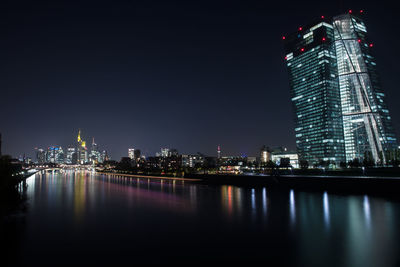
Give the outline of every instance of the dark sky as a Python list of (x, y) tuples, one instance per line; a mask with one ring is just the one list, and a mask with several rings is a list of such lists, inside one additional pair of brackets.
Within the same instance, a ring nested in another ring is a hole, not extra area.
[(281, 36), (291, 32), (323, 15), (337, 15), (349, 9), (364, 9), (369, 36), (374, 42), (374, 49), (389, 107), (396, 129), (400, 129), (399, 89), (397, 84), (399, 55), (398, 50), (400, 24), (397, 9), (381, 1), (346, 1), (346, 5), (333, 1), (329, 4), (325, 1), (280, 1), (273, 5), (267, 1), (202, 1), (96, 1), (83, 3), (71, 1), (2, 1), (0, 5), (0, 115), (0, 131), (3, 136), (3, 152), (16, 156), (23, 153), (32, 156), (34, 147), (45, 147), (56, 144), (66, 146), (75, 142), (78, 128), (82, 129), (83, 136), (89, 143), (93, 135), (100, 148), (109, 150), (114, 160), (127, 155), (128, 147), (140, 148), (145, 155), (152, 155), (162, 147), (173, 147), (184, 153), (203, 153), (215, 156), (217, 144), (221, 144), (223, 155), (257, 155), (261, 145), (295, 147), (291, 104)]

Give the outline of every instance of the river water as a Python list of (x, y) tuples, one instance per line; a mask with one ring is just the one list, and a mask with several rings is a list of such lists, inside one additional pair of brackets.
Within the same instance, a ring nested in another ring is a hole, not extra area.
[(7, 253), (13, 265), (47, 266), (100, 265), (124, 265), (166, 263), (195, 265), (216, 263), (229, 264), (237, 263), (246, 264), (262, 263), (273, 266), (400, 266), (400, 203), (397, 199), (364, 195), (337, 195), (327, 192), (304, 192), (263, 187), (209, 186), (180, 181), (127, 178), (119, 176), (110, 176), (88, 172), (63, 172), (39, 173), (27, 179), (28, 206), (25, 213), (16, 219), (9, 233), (14, 238)]

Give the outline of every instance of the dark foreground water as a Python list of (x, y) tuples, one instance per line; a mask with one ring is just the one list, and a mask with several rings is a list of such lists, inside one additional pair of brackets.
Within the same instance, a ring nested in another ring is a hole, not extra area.
[(245, 264), (262, 263), (267, 266), (400, 266), (400, 203), (392, 198), (376, 197), (365, 195), (335, 195), (328, 192), (315, 193), (273, 189), (264, 187), (246, 188), (231, 186), (206, 186), (186, 182), (115, 177), (84, 172), (40, 173), (28, 179), (28, 208), (24, 215), (14, 216), (6, 226), (6, 238), (2, 241), (9, 242), (5, 257), (14, 265), (44, 266), (109, 265), (107, 266), (164, 263), (195, 265), (219, 263), (226, 264), (241, 263)]

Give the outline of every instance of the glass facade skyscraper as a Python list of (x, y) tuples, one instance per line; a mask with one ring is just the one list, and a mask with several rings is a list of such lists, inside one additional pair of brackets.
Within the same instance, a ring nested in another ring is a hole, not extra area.
[(316, 163), (321, 160), (337, 162), (344, 161), (344, 143), (341, 110), (340, 95), (335, 47), (334, 32), (332, 25), (323, 21), (314, 24), (309, 27), (301, 28), (295, 33), (285, 38), (286, 61), (289, 74), (289, 79), (291, 91), (291, 96), (295, 117), (296, 146), (301, 160), (306, 160), (312, 163)]
[(397, 142), (388, 109), (385, 102), (385, 95), (382, 90), (379, 82), (374, 58), (370, 52), (372, 44), (367, 42), (366, 27), (361, 19), (351, 14), (345, 14), (329, 20), (323, 19), (305, 28), (300, 27), (298, 31), (284, 38), (286, 57), (293, 108), (295, 113), (295, 122), (296, 144), (300, 159), (315, 163), (321, 160), (330, 161), (338, 163), (352, 160), (356, 158), (362, 160), (366, 158), (376, 162), (385, 161), (385, 152), (397, 148)]
[(367, 34), (367, 30), (363, 21), (359, 18), (349, 14), (333, 17), (333, 22), (335, 37), (335, 44), (337, 57), (339, 80), (343, 119), (346, 159), (350, 160), (354, 158), (369, 158), (375, 161), (386, 161), (385, 156), (387, 151), (396, 149), (397, 140), (391, 122), (391, 118), (385, 100), (385, 95), (382, 89), (378, 78), (375, 59), (371, 53), (372, 43), (368, 42)]

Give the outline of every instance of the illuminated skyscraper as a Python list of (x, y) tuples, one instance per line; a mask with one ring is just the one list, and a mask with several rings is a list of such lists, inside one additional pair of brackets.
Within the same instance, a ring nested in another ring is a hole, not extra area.
[(76, 155), (76, 148), (74, 147), (68, 147), (67, 150), (67, 154), (65, 162), (67, 164), (75, 164), (77, 163), (73, 160), (77, 158), (73, 156)]
[(346, 157), (347, 161), (356, 158), (362, 158), (367, 157), (376, 161), (386, 161), (385, 156), (385, 152), (393, 150), (397, 148), (397, 142), (385, 98), (386, 98), (379, 81), (377, 72), (375, 59), (372, 53), (373, 44), (368, 40), (366, 27), (363, 21), (358, 17), (351, 14), (346, 14), (332, 18), (333, 22), (337, 60), (341, 100)]
[(90, 152), (89, 159), (92, 164), (95, 164), (101, 161), (101, 155), (99, 151), (98, 150), (98, 146), (95, 142), (94, 138), (93, 137), (92, 142), (91, 150)]
[(261, 149), (260, 157), (261, 155), (260, 159), (262, 163), (266, 163), (271, 160), (271, 152), (270, 148), (264, 145)]
[(79, 129), (77, 140), (77, 158), (78, 164), (84, 164), (88, 162), (88, 155), (86, 146), (86, 142), (81, 138), (81, 132)]
[(286, 54), (285, 60), (288, 68), (292, 102), (295, 113), (295, 128), (297, 149), (301, 159), (305, 159), (314, 163), (324, 159), (336, 162), (358, 159), (370, 159), (376, 162), (385, 161), (385, 151), (395, 150), (397, 142), (386, 103), (384, 94), (379, 83), (375, 60), (371, 52), (373, 44), (368, 41), (366, 28), (364, 23), (359, 17), (352, 14), (345, 14), (333, 18), (332, 22), (323, 18), (307, 27), (300, 27), (296, 32), (284, 38)]
[(35, 162), (39, 164), (42, 164), (46, 162), (46, 151), (40, 148), (35, 148), (35, 152), (36, 156)]
[(321, 160), (329, 160), (338, 163), (345, 160), (344, 143), (341, 110), (340, 92), (339, 88), (334, 41), (334, 31), (332, 25), (322, 20), (307, 27), (300, 27), (298, 31), (284, 38), (285, 40), (286, 59), (289, 76), (292, 103), (295, 114), (295, 129), (297, 150), (301, 160), (306, 160), (312, 163), (317, 163)]
[(168, 157), (170, 153), (170, 149), (168, 148), (161, 148), (161, 157)]
[(61, 146), (51, 146), (49, 147), (48, 147), (46, 155), (46, 162), (53, 163), (64, 163), (64, 154), (63, 150)]
[(128, 151), (128, 155), (130, 159), (134, 159), (134, 155), (135, 149), (133, 148), (129, 148)]

